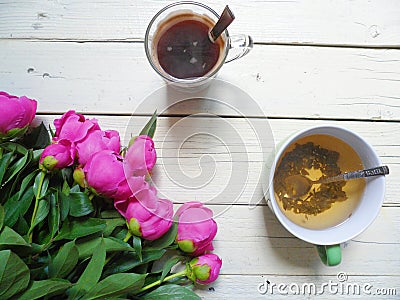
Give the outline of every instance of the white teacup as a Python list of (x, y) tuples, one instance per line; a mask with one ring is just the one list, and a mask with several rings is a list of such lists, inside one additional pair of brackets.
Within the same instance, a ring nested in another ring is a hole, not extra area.
[(340, 244), (350, 240), (364, 231), (374, 220), (377, 216), (383, 203), (385, 190), (385, 176), (379, 176), (366, 178), (366, 185), (361, 199), (357, 207), (346, 221), (338, 225), (324, 229), (315, 230), (303, 227), (296, 224), (286, 217), (279, 207), (275, 194), (273, 181), (278, 162), (288, 146), (292, 144), (301, 138), (311, 135), (319, 134), (330, 135), (339, 139), (351, 146), (360, 157), (365, 168), (370, 168), (382, 165), (380, 159), (370, 144), (365, 141), (361, 136), (347, 129), (336, 126), (315, 126), (301, 131), (291, 136), (280, 145), (275, 157), (270, 171), (269, 184), (269, 197), (268, 204), (282, 225), (291, 233), (297, 237), (305, 241), (316, 245), (317, 249), (322, 261), (327, 265), (331, 266), (339, 264), (341, 260), (341, 251)]

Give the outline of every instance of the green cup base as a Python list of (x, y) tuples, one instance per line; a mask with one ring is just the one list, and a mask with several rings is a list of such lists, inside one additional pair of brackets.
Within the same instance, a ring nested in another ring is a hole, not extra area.
[(318, 253), (323, 263), (328, 266), (335, 266), (340, 264), (342, 256), (341, 253), (341, 249), (339, 244), (335, 245), (316, 245)]

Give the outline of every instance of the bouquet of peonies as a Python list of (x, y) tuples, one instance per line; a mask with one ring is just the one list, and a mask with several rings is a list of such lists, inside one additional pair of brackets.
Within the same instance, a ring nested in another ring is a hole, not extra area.
[(59, 119), (54, 120), (55, 132), (50, 129), (51, 137), (43, 123), (33, 129), (29, 127), (35, 116), (37, 102), (26, 97), (16, 97), (0, 91), (0, 299), (96, 299), (200, 299), (192, 290), (193, 285), (211, 283), (218, 277), (222, 261), (217, 255), (210, 253), (213, 249), (212, 243), (217, 231), (217, 225), (213, 218), (213, 212), (198, 202), (188, 202), (181, 206), (174, 215), (173, 204), (169, 199), (160, 199), (155, 188), (148, 182), (157, 159), (152, 138), (156, 127), (156, 114), (152, 117), (137, 137), (132, 138), (128, 148), (121, 149), (119, 133), (113, 130), (102, 131), (96, 119), (89, 119), (70, 110)]

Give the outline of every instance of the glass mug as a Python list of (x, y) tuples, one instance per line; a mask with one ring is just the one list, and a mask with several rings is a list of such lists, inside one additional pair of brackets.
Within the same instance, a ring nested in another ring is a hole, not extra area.
[[(167, 83), (171, 83), (173, 86), (186, 90), (205, 86), (210, 80), (216, 76), (223, 64), (237, 59), (247, 54), (253, 48), (253, 42), (251, 37), (247, 35), (238, 35), (230, 36), (227, 29), (224, 31), (214, 44), (208, 41), (208, 32), (203, 32), (202, 37), (207, 40), (207, 44), (203, 43), (195, 39), (196, 33), (199, 38), (201, 33), (196, 31), (199, 29), (210, 31), (220, 17), (213, 9), (203, 4), (189, 1), (180, 1), (182, 2), (173, 3), (160, 10), (152, 19), (147, 28), (145, 36), (145, 50), (147, 58), (153, 68)], [(194, 39), (188, 45), (188, 40), (179, 40), (185, 30), (188, 35), (184, 38)], [(172, 63), (171, 61), (171, 54), (178, 56), (183, 59)], [(202, 53), (201, 57), (190, 57), (193, 53)], [(200, 25), (199, 28), (189, 26)], [(195, 48), (201, 45), (206, 45), (199, 48)], [(210, 49), (205, 49), (205, 47), (210, 47)], [(233, 49), (236, 51), (228, 52)]]

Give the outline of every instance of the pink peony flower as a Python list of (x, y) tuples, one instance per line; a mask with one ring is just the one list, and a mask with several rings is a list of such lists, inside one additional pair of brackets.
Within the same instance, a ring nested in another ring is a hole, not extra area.
[(74, 161), (76, 150), (69, 140), (60, 140), (59, 142), (50, 145), (46, 147), (42, 153), (39, 161), (41, 168), (43, 168), (50, 171), (54, 169), (61, 169), (73, 165)]
[(125, 156), (125, 171), (128, 176), (142, 176), (146, 175), (151, 171), (155, 164), (157, 158), (153, 140), (149, 136), (143, 135), (136, 137), (133, 143), (129, 148)]
[(118, 190), (119, 186), (123, 184), (126, 179), (125, 178), (122, 161), (123, 159), (120, 155), (116, 153), (111, 150), (103, 150), (96, 153), (89, 158), (85, 165), (83, 169), (84, 175), (87, 185), (100, 194), (110, 198), (114, 198)]
[(125, 200), (127, 199), (140, 190), (143, 189), (149, 188), (148, 184), (145, 180), (145, 176), (131, 176), (125, 180), (120, 183), (116, 192), (113, 197), (116, 200)]
[(12, 138), (24, 132), (35, 117), (37, 106), (37, 102), (24, 96), (20, 97), (12, 96), (5, 92), (0, 91), (0, 138)]
[(54, 140), (66, 139), (73, 143), (81, 141), (91, 132), (97, 130), (101, 130), (96, 119), (86, 119), (82, 114), (77, 114), (72, 110), (67, 112), (59, 119), (54, 120), (54, 124), (56, 129)]
[(213, 250), (212, 240), (213, 240), (217, 232), (217, 223), (212, 219), (213, 215), (212, 211), (199, 202), (187, 202), (179, 208), (176, 214), (178, 217), (178, 228), (177, 241), (178, 245), (181, 250), (194, 256), (197, 256)]
[(137, 192), (126, 200), (118, 200), (113, 203), (115, 207), (126, 219), (129, 225), (129, 229), (132, 234), (142, 237), (148, 240), (154, 240), (159, 238), (167, 232), (172, 225), (173, 207), (173, 203), (166, 199), (159, 199), (156, 194), (156, 190), (146, 187)]
[(103, 131), (99, 130), (95, 130), (87, 134), (85, 138), (79, 142), (76, 143), (76, 146), (78, 154), (78, 160), (80, 165), (85, 165), (89, 158), (97, 152), (104, 150), (111, 150), (119, 154), (120, 148), (120, 140), (119, 133), (113, 130)]
[(191, 279), (194, 282), (201, 284), (208, 284), (214, 282), (217, 278), (219, 274), (222, 264), (222, 260), (215, 254), (207, 254), (194, 258), (190, 262), (187, 268), (187, 277)]

